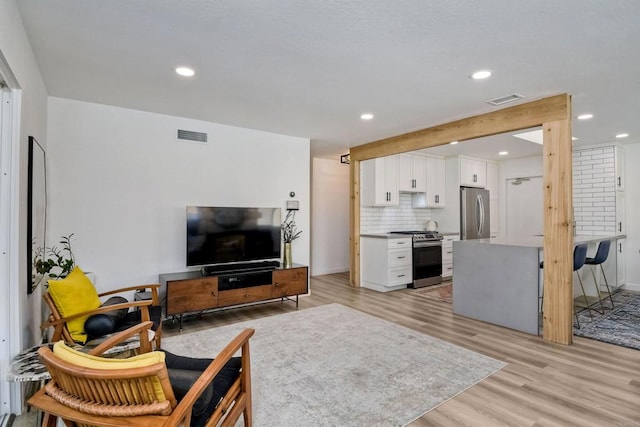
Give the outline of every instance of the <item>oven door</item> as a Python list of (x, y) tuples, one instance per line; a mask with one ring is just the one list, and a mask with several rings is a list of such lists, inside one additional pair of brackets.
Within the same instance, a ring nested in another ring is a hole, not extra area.
[(442, 265), (442, 250), (440, 241), (426, 241), (414, 243), (413, 250), (413, 288), (433, 285), (441, 283)]

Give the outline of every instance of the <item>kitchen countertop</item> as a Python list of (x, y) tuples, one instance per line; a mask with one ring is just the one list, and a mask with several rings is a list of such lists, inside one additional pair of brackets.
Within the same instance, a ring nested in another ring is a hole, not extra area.
[[(543, 248), (543, 236), (522, 236), (520, 237), (501, 237), (489, 239), (475, 239), (460, 242), (473, 242), (494, 245), (529, 247)], [(626, 234), (620, 234), (618, 235), (578, 235), (574, 236), (574, 244), (592, 243), (604, 240), (614, 240), (626, 238)]]
[(382, 233), (364, 233), (359, 236), (362, 237), (370, 237), (377, 238), (390, 239), (411, 238), (411, 235), (402, 234)]

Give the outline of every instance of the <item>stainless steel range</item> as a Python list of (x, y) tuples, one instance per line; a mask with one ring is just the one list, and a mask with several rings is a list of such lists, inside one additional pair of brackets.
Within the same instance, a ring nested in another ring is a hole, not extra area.
[(403, 234), (412, 236), (413, 274), (413, 281), (411, 287), (416, 288), (433, 285), (441, 283), (442, 265), (442, 255), (441, 242), (443, 237), (438, 231), (395, 231), (390, 234)]

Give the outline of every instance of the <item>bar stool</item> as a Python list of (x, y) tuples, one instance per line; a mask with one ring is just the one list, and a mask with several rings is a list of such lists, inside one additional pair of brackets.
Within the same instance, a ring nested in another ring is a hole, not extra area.
[(612, 296), (604, 270), (603, 265), (602, 265), (607, 259), (609, 253), (611, 241), (609, 240), (604, 240), (599, 242), (597, 250), (595, 256), (592, 258), (587, 257), (585, 261), (585, 265), (590, 265), (590, 267), (596, 288), (597, 293), (599, 298), (600, 304), (604, 314), (605, 308), (602, 301), (601, 294), (594, 270), (594, 265), (600, 265), (602, 273), (605, 283), (607, 291), (611, 304), (611, 309), (615, 308)]
[[(579, 280), (585, 302), (587, 302), (587, 308), (588, 308), (590, 317), (593, 318), (588, 302), (584, 288), (580, 275), (576, 272), (581, 269), (585, 263), (586, 259), (587, 249), (588, 248), (587, 244), (581, 244), (575, 246), (573, 256), (574, 254), (573, 270), (576, 274)], [(578, 330), (580, 328), (580, 324), (575, 308), (575, 303), (573, 306), (573, 311), (576, 321)], [(542, 293), (541, 300), (541, 308), (543, 305), (544, 295)], [(540, 262), (540, 268), (544, 268), (544, 262)]]

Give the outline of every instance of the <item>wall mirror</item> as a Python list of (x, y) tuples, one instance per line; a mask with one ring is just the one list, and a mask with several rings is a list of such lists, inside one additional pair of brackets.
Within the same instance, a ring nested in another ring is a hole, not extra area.
[(37, 260), (43, 260), (46, 255), (46, 247), (45, 243), (46, 229), (46, 207), (47, 203), (45, 151), (33, 136), (29, 136), (28, 159), (28, 199), (27, 242), (28, 294), (31, 294), (40, 284), (45, 278), (45, 274), (37, 272)]

